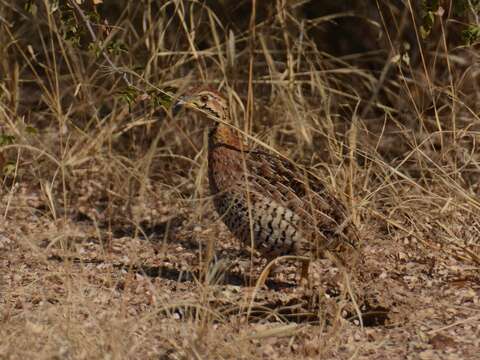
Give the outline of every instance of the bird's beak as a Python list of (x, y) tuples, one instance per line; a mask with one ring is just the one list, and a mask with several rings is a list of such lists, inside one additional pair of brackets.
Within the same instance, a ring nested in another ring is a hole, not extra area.
[(190, 102), (191, 98), (192, 97), (186, 96), (181, 96), (175, 101), (172, 107), (172, 114), (175, 115), (179, 113), (182, 108), (187, 107), (187, 108), (192, 106)]

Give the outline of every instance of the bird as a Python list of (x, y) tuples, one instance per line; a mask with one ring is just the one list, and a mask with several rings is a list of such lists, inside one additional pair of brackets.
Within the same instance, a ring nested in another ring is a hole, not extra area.
[[(205, 117), (210, 119), (208, 138), (208, 174), (209, 186), (216, 212), (232, 234), (244, 244), (256, 250), (270, 262), (281, 256), (297, 256), (302, 264), (301, 279), (308, 278), (309, 261), (323, 256), (325, 251), (334, 254), (357, 251), (359, 238), (357, 229), (351, 217), (342, 203), (310, 169), (302, 167), (279, 155), (253, 146), (247, 143), (245, 134), (233, 126), (230, 116), (229, 105), (226, 97), (216, 90), (208, 87), (202, 87), (178, 98), (174, 103), (172, 111), (176, 114), (183, 108), (192, 109), (201, 112)], [(334, 255), (343, 265), (346, 265), (340, 256)]]

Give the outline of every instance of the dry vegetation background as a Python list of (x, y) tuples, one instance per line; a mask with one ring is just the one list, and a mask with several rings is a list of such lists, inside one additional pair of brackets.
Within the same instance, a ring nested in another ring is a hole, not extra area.
[[(475, 359), (480, 350), (480, 187), (480, 130), (479, 1), (230, 1), (122, 1), (0, 1), (0, 358), (90, 359), (101, 358), (210, 359), (296, 358), (379, 359)], [(218, 220), (207, 195), (205, 131), (208, 124), (197, 115), (185, 112), (173, 118), (169, 110), (170, 98), (200, 84), (219, 88), (229, 98), (236, 125), (299, 163), (314, 167), (351, 210), (361, 236), (361, 263), (349, 273), (339, 269), (326, 259), (317, 261), (311, 268), (312, 288), (297, 287), (294, 264), (285, 263), (263, 288), (253, 287), (264, 262), (241, 247)]]

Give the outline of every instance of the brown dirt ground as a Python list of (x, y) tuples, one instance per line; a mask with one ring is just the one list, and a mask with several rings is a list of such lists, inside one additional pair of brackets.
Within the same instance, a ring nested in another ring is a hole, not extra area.
[[(260, 259), (250, 256), (216, 219), (207, 200), (200, 217), (193, 204), (175, 206), (161, 200), (139, 199), (144, 207), (132, 210), (143, 220), (143, 236), (127, 224), (112, 224), (112, 241), (108, 246), (108, 226), (97, 223), (81, 209), (71, 214), (58, 214), (54, 220), (39, 191), (26, 184), (20, 184), (1, 197), (1, 216), (6, 215), (0, 231), (0, 359), (25, 358), (88, 359), (96, 358), (215, 359), (292, 358), (382, 359), (477, 359), (480, 347), (480, 279), (478, 263), (479, 220), (452, 210), (446, 205), (426, 212), (421, 201), (404, 216), (385, 211), (369, 218), (360, 225), (362, 243), (360, 262), (348, 274), (326, 258), (311, 265), (311, 287), (297, 286), (294, 264), (283, 264), (264, 287), (256, 289), (250, 279), (257, 277)], [(216, 261), (211, 261), (207, 271), (204, 259), (214, 241)], [(469, 247), (443, 241), (447, 237), (467, 240)], [(363, 328), (358, 318), (352, 293), (362, 313)]]

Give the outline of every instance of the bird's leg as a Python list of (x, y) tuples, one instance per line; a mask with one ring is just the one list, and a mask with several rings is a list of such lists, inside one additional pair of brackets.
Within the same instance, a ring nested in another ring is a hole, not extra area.
[(302, 286), (305, 285), (309, 288), (310, 288), (309, 268), (310, 264), (310, 259), (304, 259), (300, 260), (302, 264), (300, 278), (300, 283)]

